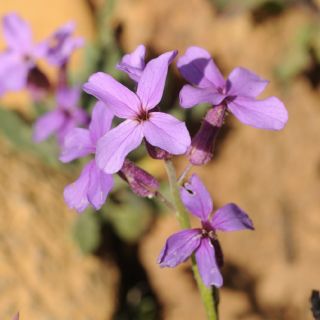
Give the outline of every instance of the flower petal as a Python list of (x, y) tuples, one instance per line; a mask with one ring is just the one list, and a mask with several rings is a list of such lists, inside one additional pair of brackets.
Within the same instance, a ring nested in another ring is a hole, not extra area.
[(86, 129), (78, 128), (74, 128), (68, 132), (64, 139), (62, 148), (62, 152), (59, 159), (64, 163), (69, 162), (75, 159), (83, 157), (95, 152), (95, 147), (92, 142), (89, 131)]
[(50, 36), (47, 42), (47, 50), (46, 55), (49, 62), (54, 65), (59, 66), (63, 65), (68, 61), (73, 51), (82, 46), (83, 46), (84, 42), (83, 38), (79, 37), (73, 37), (72, 34), (75, 28), (75, 24), (72, 20), (62, 26)]
[(10, 13), (3, 17), (3, 28), (4, 36), (9, 47), (9, 48), (21, 53), (29, 53), (31, 49), (32, 45), (32, 36), (31, 29), (28, 23), (15, 13)]
[(188, 48), (185, 54), (178, 59), (177, 65), (180, 72), (185, 79), (191, 83), (201, 88), (215, 87), (216, 88), (223, 88), (225, 85), (225, 81), (221, 73), (215, 64), (211, 56), (207, 51), (199, 47), (193, 46)]
[(139, 45), (132, 53), (124, 55), (120, 62), (118, 63), (116, 67), (120, 70), (128, 74), (129, 77), (136, 82), (138, 82), (144, 69), (145, 65), (145, 59), (146, 49), (144, 45)]
[(144, 70), (139, 81), (137, 90), (137, 94), (141, 100), (142, 106), (145, 110), (149, 110), (155, 107), (160, 101), (162, 97), (163, 93), (169, 65), (175, 57), (177, 55), (177, 51), (171, 51), (163, 54), (156, 58), (149, 61)]
[(141, 103), (138, 97), (131, 91), (109, 75), (101, 72), (99, 72), (94, 74), (90, 77), (88, 82), (84, 84), (83, 89), (86, 92), (94, 96), (106, 104), (117, 117), (124, 118), (130, 118), (135, 117), (140, 108)]
[(213, 105), (217, 105), (221, 103), (224, 99), (226, 96), (217, 92), (218, 91), (211, 87), (205, 88), (199, 88), (193, 87), (189, 85), (185, 85), (181, 90), (179, 95), (180, 101), (180, 105), (185, 108), (189, 108), (201, 103), (210, 103)]
[(204, 283), (208, 287), (213, 285), (220, 288), (223, 284), (223, 279), (216, 260), (215, 251), (213, 246), (209, 238), (203, 238), (200, 245), (196, 251), (195, 254), (196, 261), (199, 269), (199, 272)]
[(74, 209), (80, 212), (84, 211), (89, 204), (88, 198), (87, 196), (90, 179), (90, 172), (93, 165), (95, 161), (90, 161), (83, 169), (80, 176), (76, 181), (69, 185), (64, 189), (64, 197), (65, 201), (69, 207), (69, 208)]
[(92, 112), (92, 119), (89, 128), (90, 134), (93, 142), (96, 143), (98, 140), (100, 138), (110, 130), (112, 124), (113, 116), (112, 112), (111, 111), (103, 102), (99, 101), (95, 104), (95, 105)]
[(251, 220), (247, 214), (241, 209), (237, 205), (230, 203), (217, 210), (211, 219), (210, 223), (214, 229), (222, 231), (234, 231), (243, 230), (247, 229), (254, 230), (253, 224)]
[(251, 126), (257, 128), (269, 130), (279, 130), (283, 129), (288, 119), (288, 113), (284, 105), (280, 100), (275, 97), (270, 97), (266, 99), (262, 100), (255, 100), (251, 98), (238, 97), (233, 101), (228, 103), (228, 109), (243, 123)]
[(161, 267), (174, 267), (183, 262), (190, 257), (195, 250), (199, 247), (201, 240), (201, 229), (188, 229), (176, 233), (171, 236), (167, 239), (166, 243), (159, 256), (158, 261)]
[(34, 125), (33, 140), (36, 142), (40, 142), (46, 139), (52, 134), (56, 132), (63, 126), (65, 119), (63, 113), (58, 110), (54, 110), (56, 111), (49, 112), (38, 118)]
[(58, 106), (62, 109), (66, 110), (70, 110), (77, 108), (78, 103), (80, 99), (81, 91), (80, 87), (72, 87), (70, 88), (68, 87), (58, 88), (56, 95), (56, 102)]
[(6, 51), (6, 52), (0, 54), (0, 96), (8, 91), (14, 91), (23, 89), (27, 84), (27, 79), (30, 68), (30, 65), (22, 61), (20, 56), (13, 52)]
[(136, 148), (141, 144), (143, 137), (142, 131), (142, 127), (137, 121), (131, 120), (126, 120), (119, 125), (108, 132), (99, 140), (97, 146), (96, 159), (98, 167), (106, 173), (110, 174), (118, 172), (121, 168), (123, 164), (125, 158), (128, 154), (130, 152)]
[(113, 187), (114, 183), (112, 175), (106, 174), (97, 167), (95, 161), (94, 162), (90, 171), (90, 181), (88, 189), (88, 200), (96, 210), (99, 210), (104, 204), (109, 193)]
[(232, 71), (228, 77), (227, 82), (227, 91), (228, 95), (242, 96), (247, 97), (252, 97), (254, 98), (264, 91), (265, 87), (268, 85), (269, 81), (263, 79), (259, 77), (259, 76), (244, 68), (239, 67), (232, 70)]
[(143, 129), (144, 135), (147, 141), (152, 145), (160, 148), (172, 154), (182, 154), (186, 152), (191, 142), (191, 138), (184, 122), (180, 121), (171, 115), (165, 113), (159, 112), (150, 112), (149, 115), (149, 120), (143, 122)]
[(180, 195), (183, 202), (187, 209), (193, 214), (198, 217), (203, 221), (207, 221), (209, 216), (213, 209), (213, 203), (210, 195), (208, 191), (200, 179), (196, 174), (193, 174), (189, 180), (189, 182), (185, 183), (183, 187), (180, 188)]

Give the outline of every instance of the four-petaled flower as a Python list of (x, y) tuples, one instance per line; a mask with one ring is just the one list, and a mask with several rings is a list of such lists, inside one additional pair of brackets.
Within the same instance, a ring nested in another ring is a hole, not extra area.
[(188, 259), (194, 253), (201, 277), (206, 286), (214, 285), (220, 288), (223, 283), (223, 279), (219, 269), (219, 263), (215, 248), (216, 246), (219, 248), (216, 231), (233, 231), (247, 229), (254, 230), (253, 225), (248, 215), (237, 206), (231, 203), (226, 205), (219, 209), (212, 216), (213, 206), (212, 200), (209, 193), (199, 178), (194, 174), (190, 180), (180, 191), (182, 201), (188, 210), (194, 215), (201, 219), (202, 228), (188, 229), (176, 233), (169, 237), (157, 261), (161, 267), (174, 267)]
[(141, 144), (143, 137), (153, 146), (158, 147), (172, 154), (182, 154), (186, 152), (191, 141), (189, 133), (184, 122), (180, 121), (171, 115), (153, 110), (160, 102), (163, 92), (169, 64), (173, 60), (177, 53), (176, 51), (171, 51), (163, 54), (149, 62), (145, 67), (138, 82), (136, 95), (109, 75), (99, 72), (91, 76), (88, 81), (84, 86), (84, 90), (105, 103), (117, 117), (127, 119), (116, 127), (111, 130), (103, 137), (98, 141), (96, 159), (99, 167), (105, 172), (111, 174), (120, 170), (127, 155)]
[(77, 126), (85, 125), (88, 121), (88, 115), (83, 109), (78, 106), (78, 104), (80, 97), (80, 88), (76, 87), (72, 88), (65, 88), (58, 88), (56, 96), (56, 106), (54, 110), (49, 112), (38, 118), (34, 125), (34, 131), (33, 138), (35, 142), (40, 142), (46, 139), (53, 134), (57, 136), (59, 145), (62, 146), (66, 135), (69, 131)]
[[(64, 191), (64, 198), (69, 207), (81, 212), (90, 204), (97, 210), (99, 210), (105, 202), (108, 195), (113, 186), (113, 179), (112, 175), (106, 174), (97, 167), (94, 159), (92, 159), (83, 169), (78, 179), (73, 183), (67, 186)], [(65, 138), (60, 160), (65, 163), (91, 154), (95, 154), (97, 142), (111, 127), (113, 115), (109, 109), (101, 102), (97, 102), (92, 113), (92, 119), (88, 129), (78, 128), (71, 130)]]
[(0, 54), (0, 96), (8, 91), (14, 91), (22, 89), (26, 87), (29, 73), (36, 65), (36, 60), (45, 56), (46, 51), (46, 47), (43, 42), (38, 44), (33, 44), (31, 29), (29, 25), (14, 12), (3, 17), (2, 21), (4, 37), (8, 47), (4, 52)]
[(180, 92), (180, 103), (182, 107), (189, 108), (200, 103), (210, 103), (214, 106), (222, 104), (243, 123), (258, 128), (272, 130), (279, 130), (284, 127), (288, 119), (288, 114), (286, 109), (282, 102), (276, 97), (272, 97), (262, 100), (257, 100), (256, 97), (264, 90), (268, 83), (268, 81), (262, 79), (250, 71), (243, 68), (235, 68), (225, 80), (208, 52), (200, 47), (190, 47), (182, 57), (178, 60), (177, 65), (183, 77), (193, 85), (185, 85)]

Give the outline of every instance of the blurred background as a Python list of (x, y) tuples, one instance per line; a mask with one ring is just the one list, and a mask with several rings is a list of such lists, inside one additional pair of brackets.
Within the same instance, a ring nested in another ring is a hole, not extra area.
[[(311, 320), (310, 301), (311, 289), (320, 289), (320, 148), (320, 2), (316, 0), (277, 1), (255, 0), (57, 0), (48, 2), (40, 0), (8, 0), (0, 2), (0, 17), (13, 11), (18, 13), (31, 24), (36, 40), (42, 40), (67, 21), (75, 20), (77, 33), (86, 39), (86, 45), (74, 55), (71, 65), (71, 78), (74, 82), (83, 83), (93, 71), (105, 70), (126, 83), (127, 77), (114, 69), (115, 64), (125, 52), (130, 52), (140, 43), (146, 44), (150, 58), (169, 50), (178, 49), (181, 55), (189, 45), (200, 45), (210, 52), (225, 75), (237, 66), (243, 66), (272, 81), (263, 96), (277, 95), (284, 102), (289, 112), (289, 122), (282, 132), (272, 132), (257, 130), (243, 125), (230, 115), (220, 135), (214, 158), (207, 166), (195, 169), (212, 194), (216, 208), (233, 201), (249, 213), (256, 227), (255, 231), (219, 235), (225, 256), (223, 272), (225, 284), (220, 293), (220, 316), (222, 320), (279, 320)], [(35, 108), (26, 92), (5, 94), (0, 103), (0, 319), (9, 319), (19, 310), (22, 319), (42, 320), (177, 319), (205, 319), (204, 311), (188, 263), (174, 269), (160, 269), (155, 261), (167, 237), (179, 229), (174, 216), (154, 201), (136, 198), (121, 182), (100, 213), (86, 212), (80, 215), (68, 209), (63, 200), (63, 187), (77, 177), (83, 164), (65, 165), (59, 164), (54, 140), (35, 146), (31, 140), (31, 125), (36, 116)], [(178, 93), (184, 83), (173, 66), (162, 106), (183, 119), (185, 115), (177, 105)], [(142, 166), (164, 181), (164, 169), (161, 161), (151, 160), (141, 150), (134, 156)], [(186, 119), (191, 132), (195, 133), (205, 109), (186, 112)], [(178, 172), (186, 165), (185, 159), (177, 159)], [(43, 69), (54, 79), (54, 71), (43, 64)], [(0, 32), (1, 49), (6, 47)], [(83, 96), (83, 103), (89, 103), (89, 96)]]

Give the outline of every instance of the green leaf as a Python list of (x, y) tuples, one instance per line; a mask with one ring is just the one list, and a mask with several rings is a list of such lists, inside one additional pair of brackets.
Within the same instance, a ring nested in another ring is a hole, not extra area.
[(79, 215), (73, 228), (73, 238), (80, 248), (82, 252), (86, 254), (94, 252), (98, 247), (101, 242), (101, 232), (100, 228), (101, 224), (101, 220), (99, 218), (98, 214), (90, 210), (83, 213)]
[(16, 148), (33, 154), (39, 157), (46, 162), (51, 165), (58, 165), (58, 152), (56, 144), (51, 141), (44, 142), (40, 144), (35, 144), (32, 139), (32, 128), (19, 117), (18, 114), (0, 107), (0, 133)]

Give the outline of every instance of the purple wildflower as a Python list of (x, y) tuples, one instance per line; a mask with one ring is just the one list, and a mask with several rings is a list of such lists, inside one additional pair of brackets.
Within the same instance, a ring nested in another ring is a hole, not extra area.
[(103, 137), (99, 141), (97, 148), (97, 156), (96, 156), (98, 167), (107, 173), (114, 173), (120, 170), (123, 164), (125, 157), (133, 150), (139, 146), (144, 138), (152, 145), (160, 148), (172, 154), (182, 154), (186, 152), (190, 142), (190, 136), (184, 122), (180, 121), (171, 115), (153, 110), (160, 101), (162, 96), (169, 64), (173, 60), (177, 53), (176, 51), (172, 51), (163, 54), (149, 62), (144, 69), (138, 82), (136, 95), (109, 75), (99, 72), (91, 76), (89, 80), (84, 86), (84, 90), (105, 103), (117, 117), (127, 119), (116, 127), (111, 130)]
[(73, 37), (72, 35), (74, 31), (75, 27), (75, 23), (71, 21), (61, 27), (55, 32), (51, 36), (47, 41), (47, 48), (46, 55), (49, 62), (54, 65), (58, 66), (62, 66), (67, 63), (72, 53), (77, 49), (82, 46), (83, 46), (84, 42), (83, 38), (79, 37)]
[[(106, 174), (98, 168), (94, 159), (85, 166), (79, 178), (73, 183), (67, 186), (64, 191), (64, 198), (69, 207), (81, 212), (90, 204), (97, 210), (101, 208), (113, 186), (113, 179), (112, 175)], [(60, 158), (61, 161), (65, 163), (91, 154), (95, 154), (96, 150), (96, 145), (98, 141), (111, 127), (113, 116), (109, 109), (102, 102), (97, 102), (92, 113), (92, 119), (88, 129), (76, 128), (69, 132), (65, 139)]]
[(144, 45), (139, 45), (132, 53), (124, 55), (120, 62), (117, 65), (117, 69), (118, 69), (128, 74), (129, 77), (136, 82), (139, 82), (140, 78), (145, 67), (145, 61), (146, 49)]
[(180, 103), (182, 107), (189, 108), (199, 103), (210, 102), (213, 106), (222, 104), (243, 123), (258, 128), (272, 130), (279, 130), (284, 127), (288, 119), (288, 113), (283, 103), (277, 97), (272, 97), (262, 100), (257, 100), (256, 97), (264, 90), (268, 83), (268, 81), (262, 79), (248, 70), (240, 67), (234, 69), (225, 80), (208, 52), (200, 47), (190, 47), (182, 57), (178, 60), (177, 65), (183, 77), (193, 85), (185, 85), (180, 92)]
[(73, 88), (58, 88), (56, 96), (56, 106), (55, 110), (49, 112), (38, 118), (34, 126), (34, 133), (33, 138), (35, 142), (40, 142), (48, 138), (50, 135), (55, 134), (57, 135), (59, 145), (62, 146), (65, 137), (69, 131), (77, 126), (86, 124), (88, 121), (88, 116), (86, 112), (78, 106), (78, 104), (80, 97), (80, 90), (77, 86)]
[(194, 174), (188, 183), (182, 188), (180, 192), (182, 200), (186, 207), (190, 212), (201, 220), (202, 227), (194, 229), (187, 229), (176, 233), (169, 237), (157, 261), (161, 267), (174, 267), (188, 259), (194, 252), (201, 277), (206, 286), (214, 285), (218, 287), (222, 287), (223, 281), (219, 268), (220, 260), (222, 256), (218, 240), (217, 239), (216, 231), (233, 231), (247, 229), (253, 230), (253, 224), (247, 214), (234, 204), (230, 203), (219, 209), (212, 216), (213, 204), (209, 193), (199, 178)]
[(0, 54), (0, 96), (7, 91), (14, 91), (22, 89), (27, 86), (28, 76), (31, 70), (35, 68), (36, 64), (35, 65), (36, 60), (45, 56), (46, 49), (43, 43), (38, 44), (34, 44), (32, 40), (32, 34), (31, 29), (28, 23), (22, 19), (14, 12), (3, 17), (2, 21), (4, 36), (8, 47), (4, 52)]

